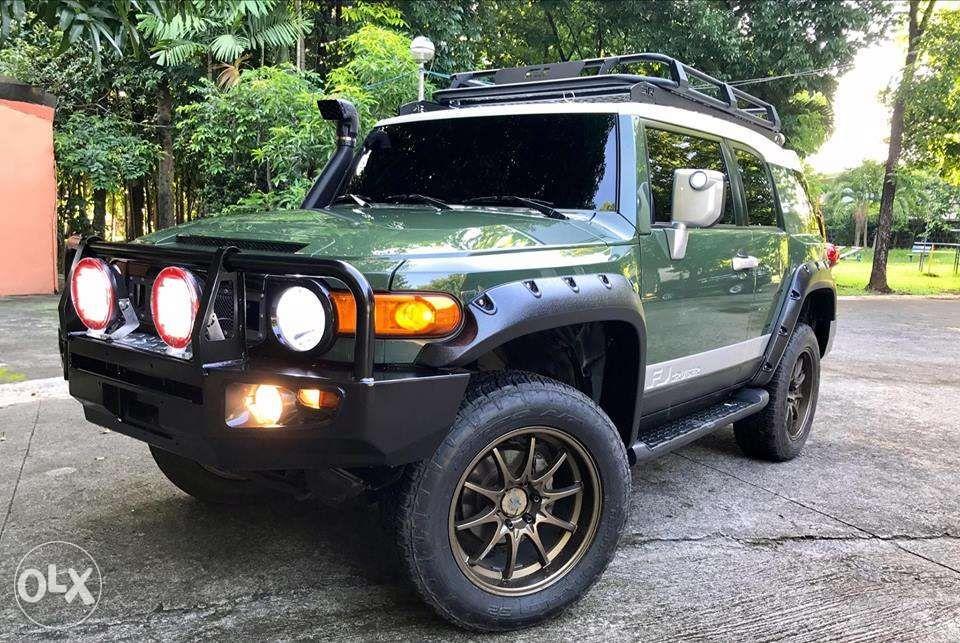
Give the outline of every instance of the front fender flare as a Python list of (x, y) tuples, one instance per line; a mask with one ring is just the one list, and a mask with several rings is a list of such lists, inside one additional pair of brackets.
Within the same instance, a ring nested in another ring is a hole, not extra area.
[(637, 333), (640, 356), (641, 390), (646, 342), (645, 320), (640, 298), (626, 278), (618, 274), (593, 274), (531, 279), (503, 284), (485, 291), (469, 303), (465, 328), (458, 336), (445, 342), (426, 344), (417, 358), (418, 364), (436, 368), (465, 366), (492, 350), (513, 339), (537, 332), (586, 322), (618, 321), (630, 324)]
[(529, 334), (576, 324), (595, 322), (621, 322), (632, 328), (637, 337), (637, 389), (634, 396), (633, 413), (629, 426), (620, 427), (629, 445), (635, 440), (639, 422), (646, 366), (646, 325), (641, 300), (630, 281), (620, 274), (589, 274), (583, 275), (531, 279), (508, 283), (489, 289), (469, 303), (465, 329), (449, 341), (425, 345), (417, 359), (418, 364), (434, 367), (464, 367), (496, 348), (512, 340)]

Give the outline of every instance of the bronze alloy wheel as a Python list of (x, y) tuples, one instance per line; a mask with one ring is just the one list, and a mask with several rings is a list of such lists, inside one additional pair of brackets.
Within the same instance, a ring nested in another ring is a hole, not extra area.
[(813, 380), (812, 376), (813, 362), (809, 351), (804, 351), (799, 355), (792, 372), (787, 394), (786, 425), (788, 435), (791, 440), (797, 440), (804, 431), (811, 408), (811, 389)]
[(594, 538), (601, 510), (602, 499), (599, 476), (593, 459), (579, 443), (569, 435), (552, 428), (537, 426), (514, 430), (488, 444), (466, 469), (455, 490), (449, 513), (449, 539), (458, 565), (469, 580), (481, 589), (498, 595), (519, 596), (540, 591), (564, 577), (584, 555)]

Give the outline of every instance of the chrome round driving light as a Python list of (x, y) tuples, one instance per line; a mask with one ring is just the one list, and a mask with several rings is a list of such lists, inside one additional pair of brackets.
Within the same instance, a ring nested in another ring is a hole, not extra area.
[(280, 343), (294, 351), (303, 352), (311, 350), (320, 344), (326, 335), (328, 324), (328, 315), (325, 307), (318, 294), (304, 286), (292, 286), (283, 290), (274, 300), (272, 312), (272, 325), (274, 334)]

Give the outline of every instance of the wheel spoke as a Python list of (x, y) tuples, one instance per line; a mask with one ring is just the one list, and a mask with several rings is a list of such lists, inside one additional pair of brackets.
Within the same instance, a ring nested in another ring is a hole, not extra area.
[(796, 387), (799, 389), (802, 385), (806, 377), (806, 373), (805, 369), (801, 368), (797, 374), (795, 378)]
[(502, 524), (499, 529), (495, 529), (490, 539), (479, 554), (469, 559), (467, 563), (472, 566), (479, 564), (482, 560), (486, 558), (501, 539), (506, 531), (505, 527)]
[(466, 481), (464, 484), (464, 488), (469, 490), (486, 498), (498, 506), (503, 492), (494, 490), (488, 489), (472, 482)]
[(537, 517), (537, 523), (547, 524), (558, 527), (569, 532), (575, 532), (577, 528), (576, 524), (559, 518), (545, 511), (541, 511)]
[(503, 479), (505, 488), (508, 487), (517, 482), (517, 480), (510, 470), (499, 448), (492, 448), (492, 454)]
[(535, 436), (531, 435), (529, 444), (529, 448), (524, 469), (521, 475), (521, 479), (528, 481), (532, 479), (536, 452), (536, 440)]
[(803, 369), (803, 361), (802, 357), (796, 361), (791, 378), (795, 382)]
[(478, 525), (494, 522), (500, 523), (500, 520), (497, 515), (497, 507), (493, 507), (487, 511), (481, 513), (469, 519), (458, 522), (455, 526), (458, 531), (472, 528)]
[(559, 456), (559, 457), (555, 463), (542, 475), (536, 479), (531, 481), (534, 486), (543, 484), (553, 476), (560, 468), (566, 460), (567, 456), (566, 451)]
[(509, 550), (507, 563), (502, 573), (503, 580), (510, 580), (513, 576), (516, 567), (518, 550), (522, 535), (511, 531), (507, 531), (507, 538)]
[(582, 492), (583, 486), (581, 482), (577, 482), (572, 485), (558, 489), (545, 489), (540, 493), (543, 500), (543, 504), (547, 504), (555, 502), (558, 500), (578, 494)]
[(537, 550), (544, 567), (549, 566), (551, 559), (540, 538), (536, 525), (530, 525), (525, 533), (531, 541)]

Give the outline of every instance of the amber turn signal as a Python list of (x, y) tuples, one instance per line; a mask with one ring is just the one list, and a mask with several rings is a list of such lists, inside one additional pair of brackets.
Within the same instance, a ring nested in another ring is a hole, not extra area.
[(340, 397), (338, 393), (334, 391), (319, 389), (298, 389), (297, 401), (303, 406), (313, 409), (336, 409), (340, 402)]
[[(374, 295), (375, 307), (375, 328), (377, 336), (408, 337), (442, 337), (452, 333), (459, 328), (462, 318), (462, 312), (458, 301), (449, 295), (434, 293), (378, 293)], [(342, 334), (352, 334), (356, 332), (356, 308), (353, 297), (350, 293), (337, 291), (330, 294), (337, 312), (337, 331)]]

